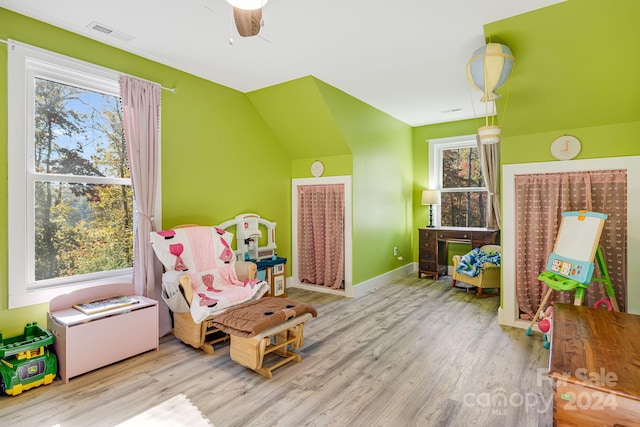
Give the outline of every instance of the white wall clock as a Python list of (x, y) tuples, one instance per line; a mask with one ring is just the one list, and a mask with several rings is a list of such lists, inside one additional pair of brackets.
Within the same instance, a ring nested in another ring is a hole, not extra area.
[(323, 175), (324, 171), (324, 164), (320, 161), (314, 161), (311, 166), (311, 174), (315, 177), (319, 177)]
[(574, 158), (578, 155), (581, 150), (581, 143), (576, 137), (568, 135), (564, 135), (555, 139), (552, 143), (550, 148), (552, 155), (556, 158), (560, 160), (569, 160)]

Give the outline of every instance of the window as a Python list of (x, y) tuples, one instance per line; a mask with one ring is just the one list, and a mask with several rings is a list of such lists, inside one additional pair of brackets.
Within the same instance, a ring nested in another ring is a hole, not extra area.
[(438, 139), (429, 141), (430, 175), (430, 182), (433, 188), (441, 189), (441, 204), (435, 208), (437, 213), (435, 220), (436, 225), (458, 227), (486, 227), (487, 223), (488, 192), (485, 184), (475, 135), (462, 137)]
[(10, 42), (8, 75), (9, 89), (9, 143), (8, 152), (9, 176), (9, 308), (46, 302), (59, 293), (122, 276), (130, 280), (133, 262), (133, 194), (124, 142), (122, 116), (119, 96), (118, 73), (18, 43)]

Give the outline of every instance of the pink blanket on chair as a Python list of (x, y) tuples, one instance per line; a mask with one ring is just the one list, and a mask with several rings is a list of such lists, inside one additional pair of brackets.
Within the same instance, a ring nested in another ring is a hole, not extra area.
[(235, 255), (229, 251), (229, 243), (232, 238), (232, 234), (213, 227), (198, 226), (181, 228), (151, 233), (151, 242), (155, 252), (167, 271), (163, 276), (163, 280), (177, 280), (184, 274), (189, 275), (193, 294), (190, 310), (194, 320), (197, 324), (207, 317), (222, 312), (230, 307), (259, 298), (268, 291), (268, 284), (263, 281), (250, 280), (243, 282), (238, 280), (235, 269)]

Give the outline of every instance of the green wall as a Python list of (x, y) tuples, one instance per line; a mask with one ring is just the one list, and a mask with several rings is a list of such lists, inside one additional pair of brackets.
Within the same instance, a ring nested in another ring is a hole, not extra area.
[[(411, 261), (411, 238), (413, 227), (412, 194), (413, 176), (411, 142), (411, 127), (400, 121), (323, 82), (316, 80), (319, 89), (323, 96), (353, 155), (353, 283), (357, 284), (376, 277)], [(399, 261), (393, 254), (393, 246), (397, 246), (405, 260)]]
[[(243, 212), (253, 212), (278, 223), (277, 241), (279, 253), (287, 257), (290, 253), (290, 159), (245, 94), (60, 29), (0, 8), (0, 38), (16, 40), (159, 83), (166, 87), (176, 88), (176, 94), (163, 90), (161, 113), (162, 171), (163, 229), (182, 223), (216, 224)], [(21, 333), (25, 323), (35, 321), (46, 326), (47, 304), (8, 310), (7, 273), (7, 244), (0, 246), (0, 300), (0, 330), (6, 337)], [(7, 127), (6, 76), (7, 44), (1, 43), (0, 49), (0, 224), (0, 241), (7, 242)]]
[[(640, 65), (640, 26), (636, 23), (640, 12), (640, 2), (632, 0), (613, 0), (605, 2), (594, 0), (570, 0), (543, 9), (486, 25), (485, 34), (489, 39), (507, 44), (513, 51), (516, 61), (509, 101), (505, 108), (506, 96), (498, 101), (498, 110), (504, 118), (503, 139), (501, 145), (502, 164), (512, 164), (555, 161), (550, 152), (551, 142), (559, 136), (567, 134), (576, 136), (582, 142), (582, 149), (576, 159), (590, 159), (601, 158), (605, 167), (607, 157), (640, 155), (640, 80), (637, 76)], [(640, 301), (630, 296), (627, 307), (640, 307)], [(628, 287), (638, 287), (633, 278), (629, 278)]]
[(342, 131), (334, 118), (334, 114), (319, 88), (324, 83), (310, 76), (302, 78), (254, 91), (246, 94), (264, 119), (273, 133), (292, 159), (298, 159), (319, 156), (324, 157), (345, 155), (352, 154)]
[[(410, 126), (313, 77), (308, 76), (249, 93), (249, 97), (291, 158), (292, 178), (310, 177), (309, 167), (314, 160), (325, 161), (325, 176), (352, 175), (352, 203), (353, 283), (356, 285), (411, 262), (411, 244), (413, 225), (412, 197), (411, 193), (413, 178)], [(400, 261), (392, 255), (395, 245), (405, 259)]]
[[(310, 76), (246, 94), (228, 88), (46, 24), (0, 8), (0, 39), (13, 39), (175, 88), (175, 93), (163, 91), (161, 138), (162, 227), (166, 228), (183, 223), (215, 224), (244, 212), (253, 212), (278, 223), (277, 236), (278, 254), (290, 258), (291, 244), (291, 177), (309, 177), (309, 166), (315, 160), (323, 160), (326, 166), (325, 175), (353, 175), (353, 283), (358, 284), (411, 262), (411, 234), (413, 229), (411, 127), (331, 86)], [(6, 273), (0, 277), (0, 330), (7, 336), (21, 333), (25, 323), (33, 321), (46, 324), (47, 304), (8, 310), (7, 281), (7, 245), (0, 248), (0, 269)], [(6, 113), (6, 44), (0, 44), (0, 160), (0, 222), (7, 224)], [(395, 245), (406, 258), (401, 262), (392, 256)], [(0, 226), (0, 238), (6, 242), (7, 229)]]
[[(490, 41), (507, 43), (516, 58), (508, 104), (505, 109), (506, 95), (498, 101), (498, 112), (504, 116), (504, 137), (605, 126), (611, 124), (637, 121), (640, 117), (640, 81), (637, 77), (640, 60), (640, 28), (637, 19), (640, 14), (640, 2), (633, 0), (570, 0), (555, 5), (486, 25), (485, 34)], [(503, 95), (507, 93), (506, 87), (501, 90)]]
[[(186, 222), (217, 223), (243, 212), (254, 212), (278, 223), (278, 253), (290, 257), (291, 178), (308, 177), (311, 161), (322, 160), (326, 166), (325, 175), (353, 175), (353, 235), (354, 285), (371, 279), (416, 259), (417, 227), (427, 222), (427, 210), (419, 204), (421, 190), (428, 187), (428, 145), (425, 140), (474, 133), (478, 123), (472, 120), (413, 128), (311, 76), (245, 94), (34, 20), (0, 9), (0, 39), (11, 38), (176, 88), (177, 93), (163, 92), (162, 111), (162, 162), (163, 228)], [(583, 148), (578, 158), (599, 158), (640, 154), (640, 80), (635, 76), (640, 66), (640, 27), (634, 22), (640, 14), (640, 3), (633, 0), (572, 0), (486, 25), (484, 34), (493, 41), (507, 43), (515, 54), (516, 62), (507, 109), (504, 95), (497, 103), (505, 126), (501, 152), (503, 164), (553, 160), (548, 148), (555, 137), (567, 133), (581, 138)], [(19, 333), (27, 321), (45, 322), (46, 305), (7, 310), (7, 246), (0, 247), (0, 309), (0, 329), (4, 334)], [(7, 196), (6, 45), (0, 43), (0, 159), (0, 221), (5, 224)], [(392, 248), (397, 245), (406, 261), (400, 262), (392, 256)], [(0, 239), (7, 239), (6, 226), (0, 226)]]

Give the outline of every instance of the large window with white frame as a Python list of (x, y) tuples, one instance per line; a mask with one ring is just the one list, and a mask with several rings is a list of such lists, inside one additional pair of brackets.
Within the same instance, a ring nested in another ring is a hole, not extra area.
[(106, 281), (131, 280), (133, 258), (134, 200), (123, 133), (123, 124), (117, 73), (94, 65), (15, 42), (9, 42), (8, 62), (9, 139), (8, 143), (9, 191), (9, 308), (42, 303), (63, 292)]
[(439, 189), (441, 193), (441, 204), (436, 207), (435, 225), (457, 227), (487, 227), (488, 190), (484, 181), (478, 148), (475, 135), (429, 140), (429, 172), (431, 188)]

